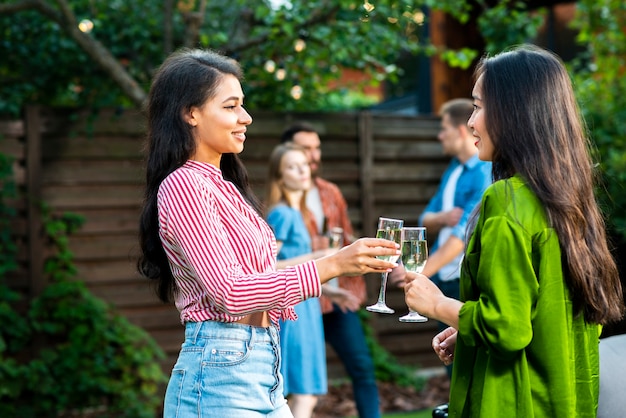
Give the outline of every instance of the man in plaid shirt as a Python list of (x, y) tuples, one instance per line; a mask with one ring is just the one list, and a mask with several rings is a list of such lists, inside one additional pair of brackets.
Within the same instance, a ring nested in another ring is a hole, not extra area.
[[(338, 277), (323, 286), (323, 294), (320, 300), (323, 316), (325, 339), (333, 348), (342, 362), (352, 381), (355, 401), (360, 418), (380, 418), (379, 397), (371, 355), (367, 346), (362, 325), (356, 312), (366, 299), (366, 286), (363, 276)], [(309, 227), (313, 242), (313, 250), (328, 246), (327, 232), (336, 227), (343, 228), (343, 242), (345, 246), (354, 240), (352, 227), (348, 214), (346, 201), (337, 185), (318, 176), (321, 163), (321, 143), (318, 133), (312, 125), (301, 121), (291, 126), (284, 131), (281, 137), (281, 142), (292, 142), (304, 148), (307, 154), (314, 183), (307, 193), (307, 206), (315, 219)]]

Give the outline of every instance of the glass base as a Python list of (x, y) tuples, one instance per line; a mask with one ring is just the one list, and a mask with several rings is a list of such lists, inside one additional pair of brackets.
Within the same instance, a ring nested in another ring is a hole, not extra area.
[(368, 306), (366, 308), (367, 311), (373, 312), (391, 314), (393, 314), (395, 311), (387, 306), (386, 304), (382, 303), (379, 302), (374, 305)]
[(428, 321), (428, 318), (423, 316), (416, 312), (413, 311), (399, 318), (399, 321), (402, 322), (412, 323), (419, 322), (424, 322)]

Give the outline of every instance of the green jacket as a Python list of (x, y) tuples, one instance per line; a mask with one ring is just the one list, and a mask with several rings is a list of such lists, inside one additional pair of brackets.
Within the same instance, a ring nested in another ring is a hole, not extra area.
[(468, 243), (461, 275), (461, 299), (465, 302), (459, 313), (459, 325), (450, 396), (450, 417), (544, 417), (549, 418), (596, 417), (599, 383), (599, 342), (600, 326), (586, 324), (582, 317), (573, 315), (571, 294), (565, 282), (558, 236), (549, 226), (541, 203), (519, 176), (491, 184), (483, 196), (476, 226)]

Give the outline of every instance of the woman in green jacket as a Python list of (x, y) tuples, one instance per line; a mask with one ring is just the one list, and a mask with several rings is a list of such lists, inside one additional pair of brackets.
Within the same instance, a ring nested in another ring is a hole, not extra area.
[(536, 47), (523, 46), (490, 58), (483, 58), (476, 69), (476, 80), (473, 92), (474, 111), (468, 122), (475, 138), (481, 160), (492, 161), (494, 182), (486, 191), (474, 216), (462, 266), (460, 301), (445, 297), (425, 276), (407, 273), (405, 290), (407, 305), (421, 313), (451, 326), (433, 339), (433, 348), (445, 364), (454, 360), (449, 409), (449, 417), (596, 417), (599, 380), (598, 346), (601, 325), (622, 318), (624, 309), (618, 271), (608, 248), (604, 222), (594, 196), (594, 175), (589, 146), (568, 74), (559, 59), (552, 54)]

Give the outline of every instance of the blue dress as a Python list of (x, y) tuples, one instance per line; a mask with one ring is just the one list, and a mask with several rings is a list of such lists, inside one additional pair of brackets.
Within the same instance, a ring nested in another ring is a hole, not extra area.
[[(322, 314), (318, 298), (310, 298), (296, 305), (295, 310), (298, 317), (297, 321), (281, 321), (280, 325), (281, 367), (281, 373), (284, 379), (284, 394), (306, 394), (319, 395), (327, 393), (327, 375), (325, 345), (323, 329)], [(311, 239), (300, 211), (283, 204), (279, 204), (270, 211), (267, 217), (268, 223), (274, 231), (277, 241), (283, 242), (277, 258), (283, 260), (312, 252)]]

